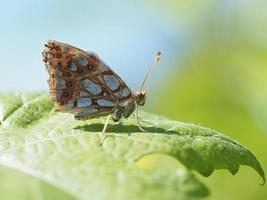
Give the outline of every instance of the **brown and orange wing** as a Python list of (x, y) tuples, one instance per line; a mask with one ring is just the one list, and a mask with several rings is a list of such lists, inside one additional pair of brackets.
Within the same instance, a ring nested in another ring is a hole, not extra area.
[(95, 53), (87, 52), (73, 46), (55, 41), (48, 41), (43, 52), (43, 57), (49, 76), (49, 90), (53, 100), (57, 105), (58, 111), (75, 113), (78, 118), (87, 118), (100, 116), (112, 112), (119, 102), (126, 101), (132, 98), (132, 92), (117, 74), (110, 69)]

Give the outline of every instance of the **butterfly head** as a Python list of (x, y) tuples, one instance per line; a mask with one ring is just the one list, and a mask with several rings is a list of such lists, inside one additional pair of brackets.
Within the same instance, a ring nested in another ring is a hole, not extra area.
[(142, 92), (138, 92), (134, 95), (136, 96), (134, 97), (137, 104), (137, 105), (142, 106), (144, 105), (146, 100), (147, 94), (147, 92), (145, 91), (140, 91)]

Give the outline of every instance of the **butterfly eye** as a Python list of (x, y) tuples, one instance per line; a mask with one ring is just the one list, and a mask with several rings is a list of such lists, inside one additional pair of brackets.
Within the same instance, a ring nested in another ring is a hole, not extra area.
[(136, 96), (136, 101), (139, 106), (144, 106), (145, 104), (146, 98), (145, 94), (141, 93)]
[(143, 102), (138, 102), (139, 107), (140, 106), (144, 106), (145, 105), (145, 101), (141, 101)]

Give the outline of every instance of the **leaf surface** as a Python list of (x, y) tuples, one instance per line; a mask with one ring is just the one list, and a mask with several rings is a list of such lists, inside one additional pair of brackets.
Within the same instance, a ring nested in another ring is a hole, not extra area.
[(260, 164), (252, 153), (242, 145), (227, 137), (211, 129), (191, 124), (174, 121), (147, 113), (141, 112), (142, 124), (146, 132), (140, 132), (133, 117), (116, 124), (111, 123), (107, 130), (108, 136), (101, 146), (97, 145), (98, 136), (102, 130), (105, 118), (100, 118), (83, 121), (75, 120), (71, 114), (54, 112), (54, 106), (47, 93), (27, 93), (25, 94), (4, 94), (0, 96), (1, 113), (2, 119), (0, 129), (0, 164), (30, 175), (40, 180), (50, 184), (78, 199), (171, 199), (191, 199), (205, 197), (208, 193), (207, 188), (195, 178), (193, 174), (184, 169), (180, 168), (173, 170), (168, 169), (154, 170), (141, 167), (135, 163), (149, 155), (158, 154), (169, 155), (181, 162), (187, 169), (196, 171), (205, 176), (209, 176), (215, 169), (228, 169), (233, 175), (237, 172), (240, 165), (248, 165), (255, 169), (265, 181), (264, 173)]

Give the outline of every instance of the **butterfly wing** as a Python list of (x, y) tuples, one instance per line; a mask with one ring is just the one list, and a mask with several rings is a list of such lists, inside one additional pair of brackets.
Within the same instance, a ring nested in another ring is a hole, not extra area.
[(106, 115), (113, 112), (116, 107), (123, 102), (126, 102), (132, 98), (133, 94), (128, 87), (116, 73), (111, 70), (97, 55), (92, 52), (86, 52), (73, 46), (55, 41), (48, 41), (43, 52), (43, 57), (49, 76), (49, 90), (54, 102), (57, 104), (58, 111), (65, 112), (70, 112), (75, 114), (75, 118), (81, 119), (86, 118), (92, 118)]

